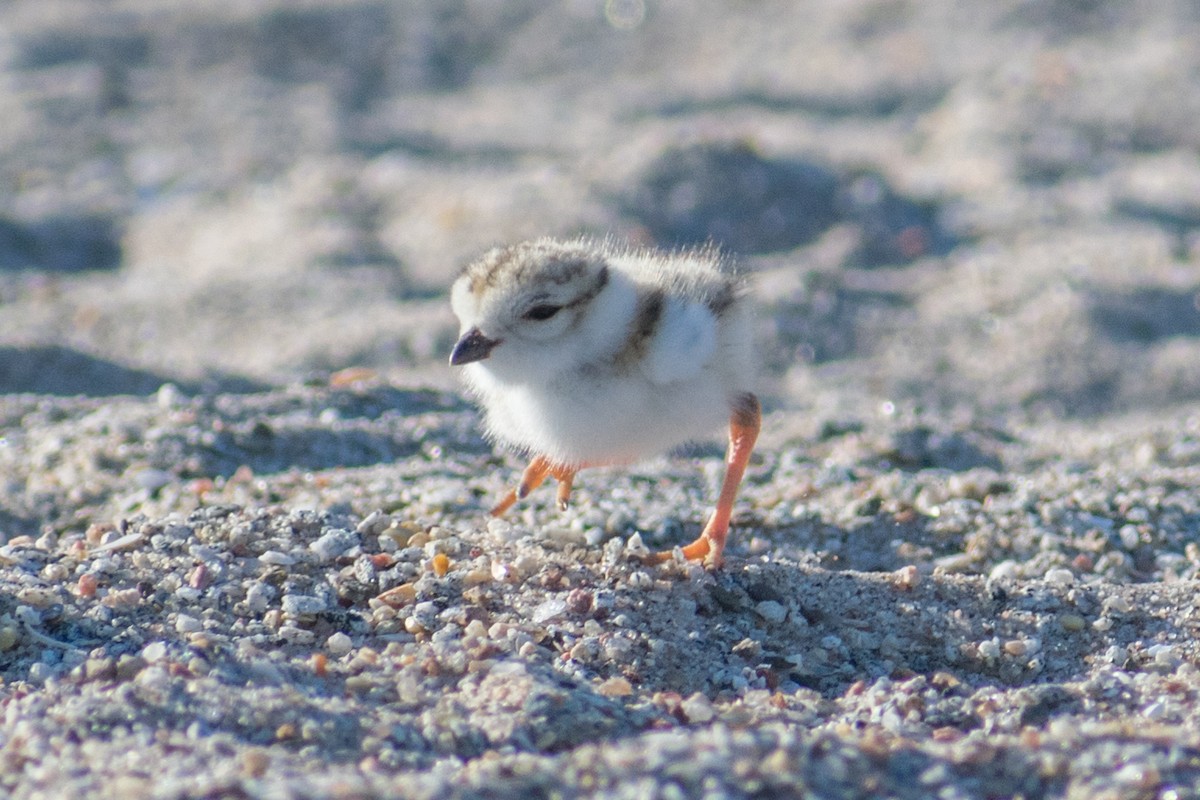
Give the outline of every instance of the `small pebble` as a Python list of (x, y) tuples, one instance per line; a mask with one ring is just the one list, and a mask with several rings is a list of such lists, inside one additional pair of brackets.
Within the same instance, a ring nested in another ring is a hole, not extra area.
[(324, 600), (316, 596), (295, 594), (290, 594), (283, 597), (281, 603), (281, 610), (286, 614), (292, 616), (311, 616), (325, 611), (328, 606)]
[(552, 598), (543, 602), (534, 609), (531, 616), (534, 622), (541, 624), (557, 619), (566, 614), (568, 607), (566, 600), (556, 598)]
[(944, 573), (955, 574), (959, 574), (971, 572), (975, 567), (976, 558), (971, 554), (967, 553), (958, 553), (939, 558), (934, 561), (935, 568)]
[(159, 408), (166, 410), (183, 404), (185, 401), (183, 394), (175, 384), (168, 382), (162, 384), (155, 394), (155, 400)]
[(633, 694), (633, 687), (627, 679), (618, 676), (609, 678), (602, 682), (597, 688), (597, 692), (602, 696), (611, 698), (620, 697), (627, 697)]
[(627, 578), (627, 582), (630, 587), (640, 589), (648, 589), (654, 585), (654, 578), (647, 572), (640, 569), (629, 574)]
[(530, 554), (521, 554), (513, 561), (512, 566), (517, 576), (522, 579), (534, 574), (541, 567), (543, 562), (538, 558)]
[(420, 529), (410, 524), (392, 522), (376, 536), (381, 549), (390, 552), (407, 547), (410, 539)]
[(413, 620), (424, 630), (429, 631), (438, 628), (438, 608), (436, 604), (431, 601), (422, 601), (413, 606), (409, 619)]
[(978, 651), (981, 656), (986, 659), (994, 659), (998, 658), (1001, 652), (1001, 647), (998, 641), (991, 639), (979, 643), (978, 647)]
[(191, 572), (188, 577), (188, 587), (199, 590), (206, 588), (209, 582), (209, 574), (206, 564), (202, 563), (196, 566)]
[(1172, 668), (1180, 662), (1175, 647), (1169, 644), (1157, 644), (1147, 648), (1147, 653), (1154, 661), (1157, 667)]
[(268, 751), (260, 747), (252, 747), (244, 752), (241, 757), (242, 772), (250, 778), (259, 779), (265, 774), (271, 763), (271, 758)]
[(95, 596), (98, 586), (98, 581), (96, 575), (89, 573), (84, 573), (77, 578), (76, 592), (80, 597), (89, 598)]
[(32, 683), (39, 684), (43, 683), (50, 679), (55, 673), (54, 668), (49, 664), (42, 661), (33, 663), (29, 668), (28, 673), (28, 678)]
[(905, 591), (910, 591), (918, 586), (920, 582), (920, 575), (919, 571), (915, 565), (907, 565), (895, 571), (892, 575), (894, 585), (898, 588)]
[(581, 639), (567, 652), (570, 659), (578, 662), (589, 662), (595, 659), (601, 653), (601, 647), (597, 638), (593, 636), (589, 636)]
[(415, 585), (412, 583), (405, 583), (396, 586), (380, 594), (377, 599), (394, 607), (406, 605), (410, 603), (415, 599), (417, 594)]
[(63, 564), (55, 562), (46, 565), (43, 569), (41, 574), (44, 579), (50, 582), (59, 583), (65, 582), (70, 577), (70, 572)]
[(715, 715), (715, 711), (711, 702), (707, 696), (697, 692), (682, 701), (680, 708), (688, 722), (698, 724), (706, 723), (712, 720)]
[(316, 639), (316, 635), (313, 631), (301, 628), (291, 623), (286, 622), (278, 628), (278, 635), (290, 644), (297, 645), (310, 645), (314, 643)]
[(755, 609), (758, 615), (769, 622), (776, 623), (781, 623), (786, 619), (788, 612), (787, 608), (777, 601), (771, 600), (765, 600), (756, 604)]
[(0, 652), (6, 652), (13, 649), (21, 639), (21, 635), (20, 630), (17, 626), (9, 624), (0, 624)]
[(591, 592), (585, 589), (577, 588), (572, 590), (566, 595), (565, 602), (568, 610), (574, 614), (586, 614), (592, 609), (593, 603), (593, 596)]
[(86, 661), (84, 665), (84, 671), (85, 677), (89, 680), (95, 680), (106, 679), (114, 677), (116, 673), (115, 664), (111, 658), (91, 658)]
[(478, 586), (492, 582), (493, 577), (490, 569), (470, 569), (463, 575), (462, 580), (464, 588)]
[(365, 536), (378, 536), (392, 524), (392, 518), (380, 510), (374, 510), (361, 520), (355, 528), (356, 533)]
[(487, 521), (486, 526), (488, 533), (502, 542), (508, 543), (513, 541), (520, 536), (520, 531), (511, 523), (506, 520), (498, 518), (492, 518)]
[(1103, 606), (1107, 612), (1115, 612), (1121, 614), (1128, 614), (1132, 609), (1131, 603), (1123, 595), (1112, 595), (1105, 599)]
[(337, 632), (329, 636), (326, 642), (326, 649), (330, 652), (336, 655), (341, 655), (349, 652), (353, 646), (353, 641), (348, 635), (342, 632)]
[(1006, 641), (1003, 645), (1004, 652), (1010, 656), (1019, 657), (1036, 652), (1041, 645), (1034, 639), (1017, 639)]
[(315, 554), (321, 562), (329, 562), (340, 556), (359, 544), (359, 535), (355, 532), (342, 529), (330, 529), (309, 545), (309, 549)]
[(155, 663), (164, 660), (167, 655), (167, 647), (166, 643), (160, 641), (151, 643), (142, 648), (141, 657), (147, 663)]
[(1123, 525), (1118, 532), (1123, 546), (1126, 550), (1133, 551), (1140, 545), (1141, 541), (1140, 534), (1137, 527), (1133, 525)]
[(1071, 632), (1075, 632), (1083, 630), (1086, 626), (1086, 620), (1082, 617), (1075, 614), (1064, 614), (1059, 619), (1060, 624), (1064, 630)]
[(261, 581), (251, 581), (246, 586), (245, 601), (250, 611), (258, 613), (264, 611), (268, 608), (270, 601), (276, 594), (275, 588)]
[(1068, 587), (1074, 584), (1075, 580), (1075, 576), (1069, 569), (1061, 568), (1054, 568), (1047, 571), (1044, 577), (1047, 583), (1061, 587)]

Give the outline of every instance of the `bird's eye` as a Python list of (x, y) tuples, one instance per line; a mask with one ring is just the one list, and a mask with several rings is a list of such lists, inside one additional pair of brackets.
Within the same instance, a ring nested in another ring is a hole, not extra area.
[(562, 308), (562, 306), (549, 304), (541, 304), (533, 306), (522, 315), (522, 319), (536, 321), (544, 321), (549, 319), (556, 315)]

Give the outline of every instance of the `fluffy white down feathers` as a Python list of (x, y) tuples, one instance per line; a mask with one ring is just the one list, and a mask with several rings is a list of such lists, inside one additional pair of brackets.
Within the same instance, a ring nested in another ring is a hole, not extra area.
[(667, 254), (616, 249), (607, 244), (543, 239), (489, 252), (466, 268), (453, 286), (451, 300), (463, 333), (450, 362), (464, 367), (467, 386), (483, 407), (487, 436), (513, 448), (573, 467), (630, 462), (718, 432), (739, 397), (751, 392), (753, 355), (750, 318), (743, 280), (712, 250)]

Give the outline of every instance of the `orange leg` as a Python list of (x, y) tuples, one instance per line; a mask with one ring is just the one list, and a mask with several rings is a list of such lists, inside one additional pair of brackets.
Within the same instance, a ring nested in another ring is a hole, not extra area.
[(557, 503), (560, 511), (567, 508), (575, 474), (579, 468), (556, 465), (543, 455), (534, 457), (524, 472), (520, 483), (516, 488), (507, 492), (497, 504), (491, 509), (490, 514), (497, 517), (502, 515), (519, 500), (524, 499), (544, 482), (547, 476), (553, 476), (559, 483), (557, 494)]
[[(761, 426), (761, 406), (755, 395), (747, 393), (736, 398), (730, 421), (729, 445), (726, 460), (726, 472), (715, 510), (699, 537), (681, 549), (686, 560), (706, 560), (716, 567), (721, 565), (734, 503), (741, 482)], [(651, 563), (660, 563), (670, 560), (673, 555), (672, 550), (653, 554), (647, 559)]]

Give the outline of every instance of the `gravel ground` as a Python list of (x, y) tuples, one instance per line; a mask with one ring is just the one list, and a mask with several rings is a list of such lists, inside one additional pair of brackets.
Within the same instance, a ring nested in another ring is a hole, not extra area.
[[(22, 396), (4, 400), (6, 498), (14, 534), (1, 549), (0, 660), (4, 673), (4, 786), (18, 797), (120, 788), (121, 796), (513, 796), (591, 791), (620, 796), (756, 795), (807, 788), (827, 797), (1185, 796), (1200, 780), (1196, 582), (1200, 416), (1109, 419), (1106, 429), (942, 423), (894, 414), (826, 421), (807, 434), (770, 434), (751, 470), (727, 569), (714, 574), (684, 563), (646, 569), (637, 554), (694, 537), (720, 472), (719, 454), (666, 459), (634, 469), (587, 473), (568, 512), (551, 511), (548, 492), (511, 520), (486, 520), (483, 510), (519, 466), (493, 456), (474, 431), (475, 414), (451, 393), (396, 390), (380, 384), (188, 399), (170, 384), (153, 397), (85, 401)], [(782, 431), (788, 412), (773, 412), (767, 430)]]
[[(1005, 2), (508, 2), (228, 1), (185, 7), (164, 0), (13, 0), (0, 14), (0, 638), (0, 794), (13, 797), (605, 797), (1200, 798), (1200, 491), (1200, 16), (1193, 3)], [(738, 507), (726, 569), (642, 565), (639, 554), (692, 540), (718, 490), (723, 452), (715, 440), (629, 468), (582, 472), (570, 510), (558, 512), (547, 489), (498, 521), (485, 512), (523, 465), (486, 445), (444, 359), (455, 333), (444, 290), (463, 261), (498, 241), (582, 233), (668, 247), (716, 240), (756, 277), (765, 425)]]

